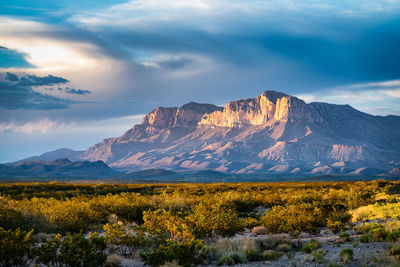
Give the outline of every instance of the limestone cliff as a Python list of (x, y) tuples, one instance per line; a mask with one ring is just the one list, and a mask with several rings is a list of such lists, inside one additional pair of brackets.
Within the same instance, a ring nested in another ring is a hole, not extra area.
[(223, 111), (218, 111), (205, 115), (198, 124), (201, 125), (227, 127), (244, 127), (249, 126), (271, 124), (277, 121), (293, 121), (300, 120), (308, 122), (312, 122), (323, 121), (319, 113), (315, 111), (303, 101), (295, 97), (273, 91), (265, 91), (262, 95), (255, 98), (229, 102), (225, 107)]
[(208, 104), (189, 103), (180, 107), (164, 108), (156, 108), (144, 117), (142, 123), (134, 126), (120, 137), (106, 139), (85, 151), (82, 158), (92, 161), (101, 160), (112, 166), (129, 170), (136, 170), (154, 168), (166, 168), (178, 170), (211, 169), (218, 171), (240, 173), (268, 172), (305, 173), (355, 173), (366, 168), (387, 172), (400, 166), (400, 116), (374, 116), (359, 111), (348, 105), (338, 105), (323, 103), (307, 103), (296, 97), (273, 91), (265, 91), (260, 96), (230, 102), (223, 108)]

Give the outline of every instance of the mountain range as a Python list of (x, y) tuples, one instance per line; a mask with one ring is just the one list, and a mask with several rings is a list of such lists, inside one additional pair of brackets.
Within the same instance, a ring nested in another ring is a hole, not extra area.
[(400, 116), (375, 116), (361, 112), (348, 105), (338, 105), (318, 102), (306, 103), (297, 97), (274, 91), (266, 91), (257, 97), (228, 102), (225, 107), (191, 102), (180, 107), (156, 108), (146, 115), (140, 124), (134, 126), (119, 137), (105, 139), (84, 151), (62, 150), (53, 151), (30, 159), (37, 160), (52, 160), (63, 157), (73, 160), (83, 160), (93, 162), (101, 161), (120, 171), (139, 171), (147, 169), (166, 169), (172, 171), (194, 171), (204, 170), (235, 174), (256, 174), (267, 173), (347, 175), (360, 176), (400, 175)]
[(55, 179), (60, 178), (78, 177), (85, 178), (103, 178), (118, 175), (121, 173), (111, 168), (102, 161), (97, 161), (93, 162), (87, 161), (72, 161), (66, 158), (61, 158), (48, 162), (42, 160), (28, 161), (23, 161), (10, 165), (6, 165), (0, 164), (0, 177), (7, 178), (28, 178), (51, 177)]

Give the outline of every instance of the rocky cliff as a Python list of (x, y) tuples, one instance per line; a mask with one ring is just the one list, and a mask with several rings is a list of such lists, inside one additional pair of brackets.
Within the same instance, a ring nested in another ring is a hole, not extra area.
[(223, 108), (208, 104), (189, 103), (180, 107), (164, 108), (156, 108), (145, 116), (141, 124), (136, 125), (120, 137), (107, 139), (85, 151), (82, 158), (91, 161), (102, 160), (111, 166), (132, 170), (151, 168), (166, 168), (179, 170), (208, 169), (225, 172), (243, 173), (264, 172), (329, 173), (351, 173), (365, 167), (378, 169), (383, 173), (398, 167), (400, 163), (400, 116), (373, 116), (359, 111), (347, 105), (336, 105), (324, 103), (307, 103), (296, 97), (273, 91), (266, 91), (257, 97), (230, 102)]

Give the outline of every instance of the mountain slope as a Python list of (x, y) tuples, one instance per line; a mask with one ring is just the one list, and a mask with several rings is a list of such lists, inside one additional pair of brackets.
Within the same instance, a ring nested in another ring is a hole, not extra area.
[(120, 137), (106, 139), (85, 151), (81, 158), (92, 161), (101, 160), (113, 167), (123, 168), (127, 170), (137, 170), (153, 168), (163, 168), (181, 170), (214, 170), (223, 172), (246, 173), (268, 172), (325, 173), (349, 173), (361, 168), (374, 168), (386, 172), (394, 168), (400, 161), (400, 116), (374, 116), (359, 111), (348, 105), (336, 105), (324, 103), (307, 103), (296, 97), (273, 91), (267, 91), (258, 97), (230, 102), (223, 108), (207, 104), (190, 103), (178, 108), (157, 108), (145, 116), (141, 124), (136, 125)]
[(66, 158), (62, 158), (50, 162), (40, 161), (24, 161), (11, 166), (3, 165), (0, 166), (0, 177), (51, 177), (56, 178), (71, 177), (84, 178), (93, 177), (97, 178), (102, 177), (107, 177), (120, 174), (120, 173), (114, 170), (101, 161), (90, 162), (88, 161), (77, 161), (73, 162)]
[(48, 162), (56, 160), (62, 158), (66, 158), (72, 161), (76, 161), (80, 160), (82, 155), (85, 151), (77, 151), (70, 149), (66, 148), (62, 148), (56, 150), (44, 153), (39, 156), (34, 156), (10, 163), (7, 163), (7, 165), (14, 165), (21, 162), (26, 161), (44, 161)]

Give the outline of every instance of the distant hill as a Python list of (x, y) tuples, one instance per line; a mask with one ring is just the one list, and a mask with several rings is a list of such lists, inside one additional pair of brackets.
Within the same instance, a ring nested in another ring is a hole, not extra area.
[(73, 162), (67, 158), (63, 158), (48, 162), (39, 160), (37, 161), (23, 161), (11, 166), (5, 165), (0, 165), (0, 177), (11, 177), (15, 178), (22, 177), (40, 177), (63, 178), (69, 177), (82, 178), (96, 178), (107, 177), (120, 174), (120, 172), (116, 171), (101, 161), (89, 162), (91, 161), (77, 161)]
[(48, 162), (56, 160), (62, 158), (66, 158), (70, 160), (71, 161), (77, 161), (81, 160), (81, 156), (83, 155), (84, 151), (77, 151), (70, 149), (66, 148), (62, 148), (56, 150), (44, 153), (42, 155), (38, 156), (34, 156), (20, 160), (15, 162), (7, 163), (7, 165), (14, 165), (21, 162), (26, 161), (44, 161)]
[(148, 170), (144, 170), (131, 172), (124, 174), (118, 176), (118, 178), (137, 179), (146, 179), (150, 178), (159, 179), (179, 179), (183, 177), (181, 176), (175, 172), (163, 169), (146, 169)]

